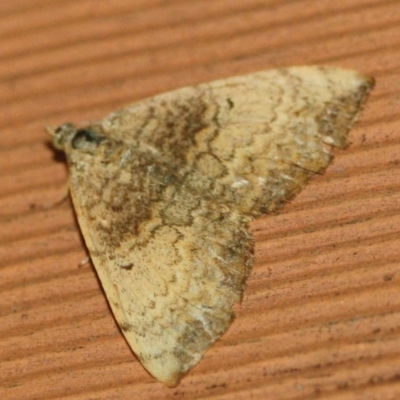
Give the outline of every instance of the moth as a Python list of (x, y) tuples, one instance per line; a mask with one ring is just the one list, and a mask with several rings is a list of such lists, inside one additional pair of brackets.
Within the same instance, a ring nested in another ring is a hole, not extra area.
[(253, 262), (254, 241), (249, 229), (250, 221), (261, 214), (274, 211), (293, 198), (314, 175), (323, 171), (332, 160), (331, 147), (345, 147), (349, 130), (360, 111), (374, 82), (354, 71), (331, 67), (306, 66), (264, 71), (179, 89), (134, 103), (99, 121), (77, 126), (69, 123), (49, 129), (55, 148), (65, 151), (69, 167), (69, 190), (84, 239), (116, 320), (134, 353), (150, 374), (167, 386), (175, 386), (231, 324), (233, 317), (232, 304), (240, 302)]

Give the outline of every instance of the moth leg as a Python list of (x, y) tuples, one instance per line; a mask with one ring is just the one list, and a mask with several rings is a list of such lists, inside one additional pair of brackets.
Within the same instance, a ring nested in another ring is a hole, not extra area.
[(90, 257), (87, 257), (83, 259), (79, 262), (78, 267), (79, 268), (80, 268), (87, 264), (91, 261)]
[(36, 204), (32, 204), (31, 207), (33, 209), (48, 210), (59, 206), (67, 200), (69, 196), (69, 190), (68, 183), (65, 187), (65, 191), (61, 198), (53, 202), (49, 203)]

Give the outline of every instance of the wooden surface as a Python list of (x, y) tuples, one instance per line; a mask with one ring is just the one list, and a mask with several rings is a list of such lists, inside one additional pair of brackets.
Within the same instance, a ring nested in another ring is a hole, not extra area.
[[(400, 399), (400, 2), (396, 0), (212, 0), (34, 0), (2, 0), (0, 4), (0, 390), (0, 399), (210, 399), (214, 400), (243, 399)], [(46, 125), (96, 119), (132, 101), (181, 86), (274, 67), (321, 63), (352, 68), (374, 77), (378, 81), (361, 119), (351, 133), (351, 145), (345, 150), (337, 151), (334, 163), (279, 214), (262, 218), (252, 224), (256, 240), (256, 262), (242, 304), (235, 307), (237, 318), (229, 330), (176, 389), (168, 389), (147, 374), (131, 352), (116, 325), (92, 265), (77, 266), (87, 254), (69, 201), (45, 211), (39, 206), (56, 201), (64, 195), (67, 171), (63, 160), (57, 158), (42, 127)]]

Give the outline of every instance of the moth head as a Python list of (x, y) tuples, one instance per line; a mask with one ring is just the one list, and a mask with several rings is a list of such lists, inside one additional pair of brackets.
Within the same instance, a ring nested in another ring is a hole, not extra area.
[(65, 150), (66, 143), (70, 143), (77, 131), (77, 128), (71, 123), (65, 123), (57, 127), (52, 126), (48, 126), (45, 128), (52, 138), (53, 144), (54, 147), (59, 150)]
[(65, 151), (68, 148), (70, 148), (92, 154), (101, 142), (105, 141), (105, 137), (101, 135), (95, 130), (91, 128), (78, 128), (70, 123), (66, 123), (57, 127), (47, 127), (46, 130), (52, 136), (53, 146), (57, 149)]

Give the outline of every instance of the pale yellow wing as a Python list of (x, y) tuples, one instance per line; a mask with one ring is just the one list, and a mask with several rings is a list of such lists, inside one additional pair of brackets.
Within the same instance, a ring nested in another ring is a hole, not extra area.
[(328, 165), (331, 158), (328, 145), (343, 147), (347, 142), (347, 134), (366, 97), (373, 85), (373, 80), (365, 77), (354, 71), (330, 67), (306, 66), (265, 71), (180, 89), (135, 103), (101, 121), (101, 129), (109, 135), (135, 147), (146, 145), (180, 168), (188, 169), (192, 175), (193, 185), (198, 185), (200, 190), (211, 190), (220, 197), (220, 184), (234, 185), (235, 199), (229, 199), (231, 193), (227, 192), (224, 201), (231, 200), (247, 212), (271, 211), (282, 202), (282, 197), (286, 199), (300, 190), (301, 186), (316, 172), (320, 172)]
[(246, 278), (252, 266), (253, 241), (247, 230), (248, 217), (209, 197), (192, 189), (186, 184), (190, 177), (181, 176), (175, 168), (152, 154), (138, 151), (119, 142), (102, 138), (81, 130), (77, 132), (66, 146), (70, 167), (70, 190), (84, 238), (114, 314), (132, 349), (149, 372), (167, 385), (174, 386), (187, 370), (196, 364), (206, 350), (226, 330), (232, 319), (231, 305), (240, 300)]
[(70, 168), (70, 189), (80, 225), (92, 259), (116, 318), (129, 344), (148, 371), (167, 385), (174, 386), (227, 328), (232, 320), (232, 304), (240, 300), (252, 263), (253, 241), (248, 229), (248, 222), (259, 213), (271, 211), (296, 194), (312, 175), (324, 169), (331, 159), (327, 145), (344, 146), (349, 129), (374, 82), (355, 72), (333, 68), (311, 67), (297, 67), (263, 72), (181, 89), (136, 103), (100, 121), (79, 129), (68, 123), (53, 131), (55, 145), (66, 152)]

